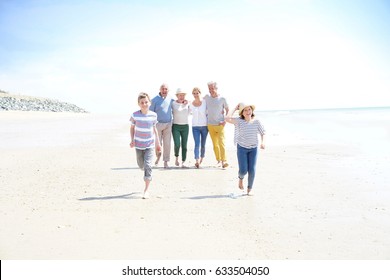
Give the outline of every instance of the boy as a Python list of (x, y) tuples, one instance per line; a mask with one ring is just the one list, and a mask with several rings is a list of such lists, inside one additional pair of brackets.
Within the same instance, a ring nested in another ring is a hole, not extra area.
[(141, 92), (138, 97), (138, 104), (140, 109), (132, 114), (130, 120), (131, 123), (130, 132), (131, 141), (130, 146), (131, 148), (135, 147), (138, 165), (144, 172), (145, 189), (144, 190), (143, 199), (149, 198), (148, 190), (150, 182), (152, 179), (152, 163), (155, 146), (157, 151), (161, 151), (161, 148), (156, 127), (157, 121), (157, 117), (156, 113), (149, 110), (150, 102), (149, 94)]

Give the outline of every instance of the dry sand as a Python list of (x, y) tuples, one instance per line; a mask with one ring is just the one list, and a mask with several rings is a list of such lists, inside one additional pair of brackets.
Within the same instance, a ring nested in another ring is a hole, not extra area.
[[(228, 145), (229, 168), (223, 170), (213, 167), (215, 162), (209, 137), (204, 167), (200, 169), (164, 169), (160, 167), (154, 169), (150, 200), (141, 199), (143, 173), (137, 168), (134, 150), (129, 148), (129, 129), (128, 116), (59, 113), (15, 112), (0, 112), (0, 259), (117, 259), (188, 259), (271, 259), (275, 260), (294, 259), (354, 259), (390, 259), (390, 211), (389, 176), (386, 170), (390, 164), (390, 157), (379, 154), (368, 155), (345, 143), (331, 144), (300, 144), (287, 141), (282, 131), (268, 135), (266, 149), (260, 153), (253, 197), (242, 196), (237, 187), (237, 165), (234, 147)], [(232, 143), (230, 126), (227, 141)], [(188, 156), (193, 167), (191, 149)], [(193, 147), (192, 135), (188, 147)]]

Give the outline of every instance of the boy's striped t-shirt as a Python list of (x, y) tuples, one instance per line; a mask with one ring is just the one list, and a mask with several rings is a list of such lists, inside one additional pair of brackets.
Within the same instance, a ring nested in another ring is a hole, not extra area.
[(155, 136), (153, 132), (153, 128), (157, 123), (157, 114), (152, 111), (148, 111), (148, 114), (143, 114), (140, 110), (133, 113), (130, 119), (131, 124), (135, 126), (135, 134), (134, 136), (135, 148), (143, 150), (149, 148), (154, 148), (155, 144)]

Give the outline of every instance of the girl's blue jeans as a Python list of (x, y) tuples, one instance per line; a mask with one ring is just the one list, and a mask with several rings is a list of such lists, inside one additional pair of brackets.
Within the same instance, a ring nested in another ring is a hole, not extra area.
[(199, 155), (202, 158), (206, 157), (205, 156), (205, 151), (206, 139), (208, 134), (208, 130), (207, 126), (194, 126), (196, 127), (192, 127), (192, 132), (195, 143), (194, 151), (195, 159), (199, 159)]
[(248, 187), (250, 190), (253, 186), (256, 171), (257, 153), (258, 149), (257, 147), (248, 149), (248, 148), (241, 147), (241, 146), (237, 144), (237, 155), (239, 167), (238, 175), (239, 179), (244, 179), (245, 175), (248, 174)]

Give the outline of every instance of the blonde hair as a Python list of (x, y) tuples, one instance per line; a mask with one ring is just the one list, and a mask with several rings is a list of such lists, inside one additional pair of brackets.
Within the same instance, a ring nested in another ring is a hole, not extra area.
[(194, 87), (192, 91), (192, 94), (196, 91), (200, 93), (201, 93), (201, 91), (198, 87)]

